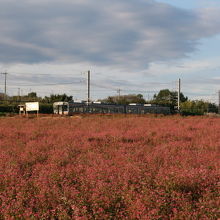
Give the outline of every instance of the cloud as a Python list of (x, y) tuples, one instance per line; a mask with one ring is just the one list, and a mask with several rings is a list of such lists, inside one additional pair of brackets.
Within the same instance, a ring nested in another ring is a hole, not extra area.
[(179, 62), (178, 61), (170, 63), (160, 62), (162, 63), (154, 63), (150, 64), (148, 70), (147, 69), (148, 75), (152, 75), (160, 77), (168, 75), (168, 74), (173, 75), (178, 75), (176, 74), (187, 76), (191, 78), (193, 78), (193, 73), (196, 78), (200, 75), (206, 75), (207, 77), (207, 73), (211, 73), (212, 76), (217, 70), (218, 72), (220, 68), (219, 61), (220, 57), (216, 57), (214, 58), (208, 58), (196, 60), (190, 59), (192, 60), (187, 60)]
[[(0, 39), (0, 69), (8, 72), (8, 86), (11, 94), (17, 94), (18, 88), (22, 88), (24, 93), (35, 91), (41, 95), (48, 95), (52, 92), (74, 94), (76, 98), (86, 98), (86, 75), (81, 75), (81, 71), (92, 70), (92, 98), (99, 98), (117, 94), (117, 89), (121, 88), (123, 94), (145, 91), (156, 91), (160, 89), (173, 87), (170, 82), (179, 78), (178, 73), (182, 74), (184, 92), (201, 93), (205, 90), (209, 91), (218, 88), (218, 80), (214, 79), (215, 75), (218, 76), (219, 58), (186, 59), (199, 50), (200, 44), (204, 38), (210, 38), (220, 33), (220, 8), (188, 9), (182, 9), (154, 0), (114, 0), (110, 1), (104, 0), (32, 0), (20, 2), (13, 0), (0, 0), (0, 26), (1, 30)], [(0, 78), (0, 92), (4, 88), (3, 74)]]
[(2, 63), (31, 63), (54, 62), (74, 63), (85, 62), (97, 65), (117, 66), (127, 69), (143, 69), (148, 67), (151, 62), (167, 61), (185, 57), (196, 50), (198, 43), (200, 39), (210, 37), (220, 32), (220, 22), (219, 15), (220, 9), (211, 9), (191, 10), (181, 9), (151, 0), (129, 0), (125, 1), (121, 0), (104, 1), (96, 0), (66, 0), (62, 1), (54, 0), (39, 1), (35, 0), (21, 2), (13, 0), (0, 0), (0, 26), (1, 30), (0, 45), (1, 50), (0, 59)]
[[(182, 92), (191, 98), (203, 95), (207, 96), (219, 90), (219, 57), (201, 60), (185, 60), (184, 62), (162, 63), (151, 64), (147, 70), (138, 72), (121, 70), (117, 68), (109, 68), (105, 66), (100, 66), (94, 65), (91, 69), (91, 96), (93, 100), (106, 97), (110, 95), (117, 95), (117, 90), (121, 88), (121, 94), (128, 94), (139, 93), (143, 94), (146, 98), (151, 97), (161, 89), (177, 90), (177, 80), (179, 76), (182, 81)], [(87, 71), (91, 66), (85, 63), (72, 64), (58, 63), (40, 63), (36, 64), (10, 64), (8, 68), (7, 84), (9, 95), (18, 95), (18, 87), (26, 94), (31, 91), (37, 92), (38, 95), (43, 96), (53, 93), (59, 94), (66, 93), (74, 96), (74, 99), (85, 99), (87, 96)], [(0, 74), (0, 91), (4, 92), (4, 76)]]

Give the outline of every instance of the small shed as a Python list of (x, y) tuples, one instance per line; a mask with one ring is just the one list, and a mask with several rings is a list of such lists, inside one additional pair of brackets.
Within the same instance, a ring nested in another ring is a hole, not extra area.
[(19, 105), (18, 104), (19, 112), (20, 115), (23, 114), (25, 115), (26, 113), (28, 116), (28, 112), (36, 112), (38, 116), (39, 108), (39, 102), (27, 102), (27, 103)]
[(19, 111), (19, 115), (23, 114), (24, 116), (25, 114), (25, 105), (24, 104), (22, 105), (18, 105)]

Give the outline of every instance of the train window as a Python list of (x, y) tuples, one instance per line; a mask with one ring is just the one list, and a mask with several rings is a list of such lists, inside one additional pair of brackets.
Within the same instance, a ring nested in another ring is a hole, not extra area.
[(58, 108), (58, 105), (54, 105), (53, 107), (55, 111), (56, 110), (57, 112)]
[(59, 104), (58, 109), (59, 113), (62, 113), (62, 106), (60, 105)]
[(63, 111), (68, 111), (68, 106), (67, 105), (63, 105)]

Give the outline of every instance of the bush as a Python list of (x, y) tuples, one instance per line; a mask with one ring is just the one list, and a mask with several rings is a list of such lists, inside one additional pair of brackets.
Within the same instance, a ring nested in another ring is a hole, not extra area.
[(83, 117), (47, 117), (43, 120), (24, 118), (6, 118), (0, 120), (0, 171), (1, 175), (0, 182), (0, 219), (151, 219), (220, 219), (219, 211), (220, 203), (219, 197), (220, 193), (219, 133), (220, 125), (218, 118), (196, 117), (170, 117), (157, 118), (129, 116), (120, 118), (116, 117), (108, 118), (95, 116)]
[(13, 104), (8, 105), (6, 104), (1, 104), (0, 107), (0, 112), (5, 113), (18, 113), (18, 109), (17, 105)]
[(40, 108), (39, 113), (48, 114), (52, 114), (53, 112), (53, 104), (43, 104), (41, 103), (39, 107)]
[[(17, 103), (15, 104), (1, 104), (0, 107), (0, 112), (3, 113), (18, 113), (19, 111), (18, 105)], [(41, 104), (41, 102), (39, 108), (39, 113), (48, 114), (52, 114), (53, 112), (53, 105), (51, 104)]]

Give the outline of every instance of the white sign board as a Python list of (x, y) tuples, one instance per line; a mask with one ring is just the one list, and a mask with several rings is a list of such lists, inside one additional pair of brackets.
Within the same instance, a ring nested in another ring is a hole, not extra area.
[(39, 111), (39, 102), (28, 102), (30, 103), (25, 103), (26, 110), (27, 112), (30, 111)]

